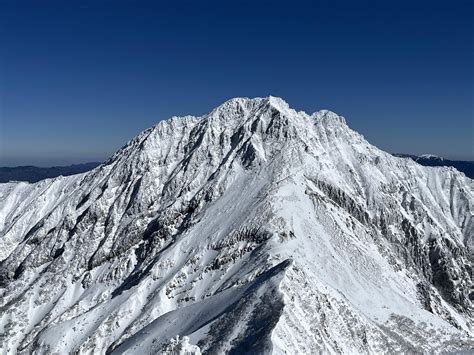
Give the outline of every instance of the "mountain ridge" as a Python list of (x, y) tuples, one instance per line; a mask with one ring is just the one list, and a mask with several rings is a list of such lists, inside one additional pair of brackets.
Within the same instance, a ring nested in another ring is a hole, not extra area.
[(396, 153), (394, 156), (405, 158), (409, 158), (424, 166), (434, 166), (432, 167), (441, 166), (451, 166), (462, 172), (467, 176), (472, 179), (474, 179), (474, 161), (469, 161), (455, 160), (447, 159), (430, 154), (426, 154), (418, 156), (417, 155)]
[[(372, 146), (359, 134), (349, 128), (342, 117), (325, 109), (310, 115), (290, 109), (281, 99), (237, 99), (225, 103), (202, 117), (186, 116), (163, 121), (132, 139), (101, 166), (85, 174), (42, 181), (37, 184), (14, 183), (0, 184), (0, 271), (1, 326), (7, 331), (1, 339), (4, 349), (31, 352), (127, 352), (162, 351), (184, 336), (203, 352), (338, 352), (449, 351), (471, 349), (473, 320), (471, 264), (473, 225), (472, 218), (473, 182), (453, 168), (427, 169), (408, 159), (399, 159)], [(173, 314), (176, 320), (164, 334), (162, 325)], [(210, 322), (199, 324), (199, 314), (206, 314)], [(275, 277), (266, 277), (272, 269)]]
[(81, 173), (89, 171), (101, 164), (100, 162), (88, 162), (86, 163), (74, 164), (66, 166), (40, 167), (30, 165), (10, 167), (0, 167), (0, 183), (4, 183), (14, 181), (27, 181), (33, 183), (49, 178), (54, 178), (60, 176), (67, 176)]

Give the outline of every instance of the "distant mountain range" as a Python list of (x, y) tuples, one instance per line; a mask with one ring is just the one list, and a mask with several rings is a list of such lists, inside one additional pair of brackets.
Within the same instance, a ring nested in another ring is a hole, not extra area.
[(0, 167), (0, 183), (3, 183), (11, 181), (26, 181), (34, 183), (47, 178), (52, 178), (60, 176), (67, 176), (81, 173), (89, 171), (101, 164), (100, 162), (87, 162), (89, 163), (75, 164), (67, 166), (43, 167), (29, 166), (7, 167)]
[(464, 173), (464, 174), (474, 180), (474, 161), (466, 161), (448, 160), (438, 156), (434, 155), (426, 154), (418, 156), (414, 155), (406, 154), (392, 154), (398, 157), (410, 158), (424, 166), (451, 166)]
[[(47, 178), (53, 178), (61, 175), (66, 176), (82, 173), (89, 171), (100, 165), (100, 162), (87, 162), (89, 163), (75, 164), (67, 166), (43, 167), (29, 166), (7, 167), (0, 167), (0, 183), (3, 183), (11, 181), (25, 181), (34, 183)], [(451, 166), (462, 172), (471, 179), (474, 179), (474, 161), (466, 161), (448, 160), (435, 155), (425, 154), (420, 156), (407, 154), (396, 153), (392, 154), (397, 157), (410, 158), (415, 161), (424, 166)]]

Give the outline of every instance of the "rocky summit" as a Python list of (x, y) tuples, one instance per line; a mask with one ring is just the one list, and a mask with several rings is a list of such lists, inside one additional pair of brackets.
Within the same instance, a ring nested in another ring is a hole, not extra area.
[(172, 117), (139, 134), (104, 163), (88, 173), (44, 180), (34, 184), (18, 182), (0, 184), (0, 348), (2, 353), (68, 354), (223, 353), (401, 353), (468, 351), (474, 348), (474, 323), (472, 265), (474, 258), (474, 181), (451, 167), (423, 167), (411, 159), (394, 157), (369, 144), (364, 137), (349, 128), (344, 118), (326, 110), (310, 114), (293, 110), (281, 98), (231, 99), (204, 116)]

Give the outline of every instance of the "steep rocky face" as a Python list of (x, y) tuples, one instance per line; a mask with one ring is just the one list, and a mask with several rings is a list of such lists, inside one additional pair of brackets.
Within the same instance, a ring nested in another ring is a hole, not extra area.
[(103, 165), (85, 174), (42, 181), (36, 184), (16, 183), (0, 184), (0, 335), (3, 352), (21, 351), (38, 353), (171, 351), (182, 347), (194, 352), (370, 352), (462, 350), (473, 348), (472, 270), (474, 181), (452, 168), (425, 168), (409, 159), (397, 158), (379, 150), (347, 126), (343, 118), (325, 110), (310, 115), (290, 109), (283, 100), (271, 97), (263, 99), (231, 99), (204, 117), (176, 117), (163, 121), (133, 139)]

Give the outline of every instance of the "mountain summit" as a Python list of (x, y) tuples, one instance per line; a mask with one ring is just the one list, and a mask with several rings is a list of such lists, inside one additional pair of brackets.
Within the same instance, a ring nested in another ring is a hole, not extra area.
[(474, 181), (452, 168), (422, 167), (410, 159), (394, 157), (369, 144), (361, 135), (349, 128), (343, 118), (328, 110), (309, 114), (294, 111), (281, 98), (231, 99), (203, 117), (172, 117), (139, 134), (102, 165), (87, 173), (33, 183), (0, 183), (0, 341), (2, 352), (71, 353), (171, 353), (181, 351), (192, 353), (306, 353), (329, 352), (362, 353), (423, 352), (468, 350), (474, 348), (472, 273), (474, 223), (473, 219)]

